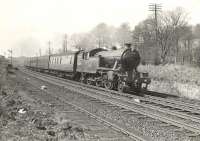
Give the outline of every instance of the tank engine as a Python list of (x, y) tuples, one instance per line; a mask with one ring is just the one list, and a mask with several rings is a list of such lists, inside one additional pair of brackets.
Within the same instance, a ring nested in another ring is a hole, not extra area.
[(140, 62), (140, 56), (138, 51), (136, 50), (132, 50), (131, 48), (125, 49), (113, 50), (107, 51), (109, 50), (102, 50), (101, 48), (89, 51), (83, 51), (83, 55), (82, 53), (81, 56), (87, 56), (80, 61), (79, 58), (78, 61), (80, 65), (77, 66), (77, 72), (81, 72), (80, 79), (81, 81), (86, 83), (91, 84), (98, 86), (104, 87), (107, 89), (112, 89), (122, 91), (139, 91), (142, 89), (147, 89), (147, 87), (150, 82), (150, 78), (148, 78), (148, 73), (141, 73), (137, 71), (137, 68)]
[(126, 91), (139, 91), (142, 89), (147, 89), (147, 87), (150, 82), (150, 78), (148, 77), (148, 73), (142, 73), (137, 71), (137, 68), (140, 62), (140, 56), (138, 50), (132, 50), (130, 47), (126, 49), (111, 50), (107, 50), (100, 48), (70, 52), (60, 54), (56, 54), (48, 56), (34, 57), (28, 59), (26, 63), (26, 67), (36, 71), (45, 72), (64, 77), (69, 77), (74, 80), (80, 81), (87, 84), (94, 85), (108, 89), (118, 90), (123, 92)]

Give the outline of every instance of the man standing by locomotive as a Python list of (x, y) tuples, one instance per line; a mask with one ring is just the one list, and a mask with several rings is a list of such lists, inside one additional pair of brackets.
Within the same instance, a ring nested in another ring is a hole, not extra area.
[[(127, 83), (132, 83), (136, 78), (137, 80), (139, 76), (140, 78), (139, 73), (137, 70), (137, 66), (139, 66), (141, 57), (140, 56), (139, 52), (134, 48), (136, 47), (132, 47), (132, 44), (130, 43), (126, 43), (125, 46), (127, 51), (127, 55), (130, 56), (125, 60), (128, 62), (122, 62), (124, 63), (128, 66), (130, 66), (130, 69), (126, 72), (128, 76), (127, 81), (129, 82)], [(130, 52), (128, 51), (129, 49), (130, 51)]]
[[(131, 43), (126, 43), (125, 46), (127, 50), (131, 50), (132, 53), (133, 51), (134, 60), (130, 59), (132, 60), (129, 61), (133, 60), (131, 61), (134, 61), (134, 66), (138, 66), (140, 62), (141, 58), (139, 53), (134, 46), (133, 47)], [(137, 73), (137, 68), (138, 67), (134, 68)], [(127, 62), (127, 64), (131, 63), (129, 62)], [(133, 63), (133, 62), (132, 62), (132, 63)]]

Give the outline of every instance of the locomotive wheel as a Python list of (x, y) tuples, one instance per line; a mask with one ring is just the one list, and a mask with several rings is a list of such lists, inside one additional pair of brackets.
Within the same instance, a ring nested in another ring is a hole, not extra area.
[(123, 82), (119, 81), (118, 83), (118, 87), (117, 88), (119, 92), (125, 92), (125, 88)]
[(83, 75), (84, 74), (81, 74), (80, 81), (81, 83), (85, 83), (85, 79)]
[(101, 87), (102, 86), (102, 82), (98, 80), (96, 80), (95, 84), (97, 87)]
[(105, 81), (104, 83), (104, 87), (107, 89), (111, 89), (109, 90), (113, 89), (113, 83), (110, 81)]
[(136, 92), (140, 92), (142, 88), (142, 85), (141, 84), (137, 84), (136, 91)]
[(86, 83), (89, 85), (93, 85), (92, 84), (91, 80), (87, 79)]

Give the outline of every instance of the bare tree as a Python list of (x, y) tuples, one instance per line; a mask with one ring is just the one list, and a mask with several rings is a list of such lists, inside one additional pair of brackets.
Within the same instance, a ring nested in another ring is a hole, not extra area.
[[(156, 64), (159, 55), (155, 54), (157, 48), (155, 48), (156, 46), (155, 32), (154, 25), (154, 19), (150, 17), (149, 18), (143, 21), (136, 26), (133, 32), (133, 41), (138, 48), (141, 54), (142, 58), (142, 63), (146, 63), (146, 61), (151, 62), (155, 64)], [(140, 41), (141, 37), (143, 40), (143, 42), (141, 44)]]
[(80, 50), (79, 44), (82, 39), (84, 35), (80, 33), (75, 33), (77, 34), (72, 34), (70, 38), (71, 43), (73, 47), (79, 49)]
[(68, 48), (68, 35), (66, 34), (64, 34), (63, 42), (62, 46), (63, 48), (63, 52), (67, 52)]
[(103, 47), (111, 45), (112, 43), (113, 27), (109, 27), (108, 25), (104, 23), (102, 23), (98, 24), (90, 33), (96, 38), (96, 43), (98, 46), (99, 47)]
[(158, 29), (158, 43), (161, 51), (160, 55), (161, 59), (161, 62), (165, 62), (166, 57), (168, 54), (173, 43), (173, 37), (171, 36), (173, 31), (171, 27), (169, 26), (159, 26)]
[(194, 34), (194, 38), (200, 39), (200, 24), (197, 24), (194, 28), (194, 32), (193, 30)]
[[(179, 41), (184, 34), (184, 30), (187, 25), (188, 25), (187, 20), (188, 22), (188, 14), (181, 8), (176, 8), (175, 10), (166, 12), (167, 13), (163, 13), (161, 19), (159, 27), (160, 29), (160, 32), (162, 32), (161, 30), (164, 29), (165, 31), (167, 26), (167, 32), (166, 36), (168, 36), (168, 35), (172, 37), (170, 40), (171, 43), (167, 45), (171, 45), (169, 46), (174, 47), (175, 57), (175, 62), (176, 62), (179, 55)], [(162, 36), (166, 39), (168, 39), (169, 38)], [(168, 42), (168, 40), (165, 41)]]
[(125, 46), (123, 45), (127, 42), (132, 42), (132, 34), (131, 29), (129, 23), (125, 23), (121, 24), (121, 25), (117, 30), (115, 36), (117, 42), (122, 46)]
[(134, 31), (133, 32), (133, 41), (135, 42), (139, 42), (139, 37), (142, 36), (144, 41), (144, 45), (145, 44), (148, 46), (153, 46), (151, 45), (155, 44), (155, 38), (154, 33), (155, 35), (154, 24), (153, 26), (154, 22), (153, 19), (149, 18), (145, 20), (140, 23), (136, 26), (135, 27)]
[(80, 50), (81, 49), (88, 49), (95, 48), (96, 46), (95, 42), (95, 38), (94, 35), (93, 35), (89, 33), (82, 33), (78, 34), (73, 34), (71, 37), (71, 41), (73, 46), (76, 48)]
[[(144, 50), (146, 50), (148, 46), (148, 50), (150, 49), (149, 46), (154, 46), (154, 50), (157, 45), (157, 41), (158, 43), (158, 47), (155, 52), (158, 52), (160, 57), (158, 59), (160, 58), (162, 62), (165, 62), (168, 55), (174, 56), (175, 60), (176, 61), (178, 57), (180, 48), (179, 46), (179, 42), (182, 38), (187, 32), (186, 27), (188, 26), (187, 21), (187, 14), (183, 9), (179, 8), (176, 9), (172, 11), (169, 11), (160, 13), (158, 18), (157, 35), (157, 40), (156, 42), (155, 36), (154, 23), (155, 25), (154, 19), (151, 17), (145, 20), (138, 25), (133, 32), (134, 41), (139, 41), (139, 37), (142, 36), (144, 40)], [(155, 56), (159, 57), (158, 56), (157, 53)]]

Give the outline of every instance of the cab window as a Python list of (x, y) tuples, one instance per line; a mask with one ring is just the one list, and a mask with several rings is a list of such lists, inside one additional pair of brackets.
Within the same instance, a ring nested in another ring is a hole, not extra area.
[(89, 52), (84, 52), (83, 55), (85, 60), (89, 59)]
[(60, 57), (60, 65), (61, 63), (62, 57), (61, 59)]

